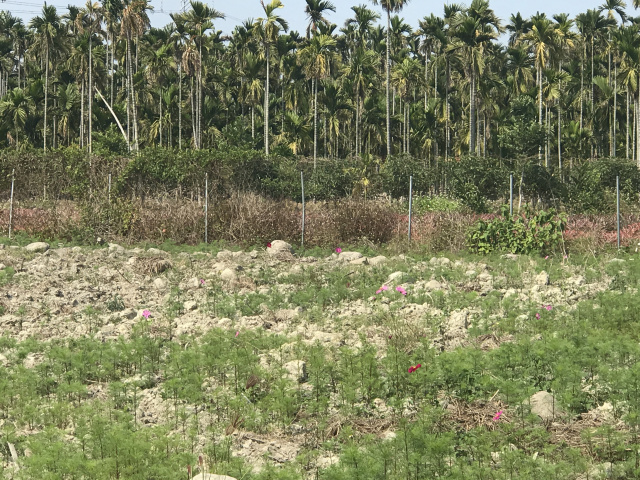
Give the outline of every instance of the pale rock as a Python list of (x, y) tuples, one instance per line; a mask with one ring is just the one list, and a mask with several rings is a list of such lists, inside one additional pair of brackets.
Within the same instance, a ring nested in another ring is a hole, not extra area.
[(467, 277), (471, 277), (475, 276), (477, 272), (474, 270), (470, 269), (465, 272), (465, 274)]
[(284, 364), (283, 367), (287, 372), (287, 377), (294, 382), (300, 383), (304, 383), (308, 377), (306, 369), (306, 363), (301, 360), (294, 360)]
[(544, 286), (549, 285), (549, 274), (545, 271), (543, 271), (534, 277), (534, 283), (535, 285)]
[(625, 261), (624, 259), (614, 258), (608, 261), (610, 262), (607, 263), (625, 263)]
[(44, 242), (34, 242), (24, 247), (25, 251), (35, 253), (43, 253), (49, 250), (50, 246), (48, 243)]
[(369, 265), (374, 266), (382, 265), (388, 261), (387, 257), (386, 257), (382, 255), (378, 255), (380, 256), (373, 257), (368, 259)]
[(369, 265), (368, 259), (366, 257), (363, 257), (356, 259), (349, 262), (351, 265)]
[(216, 258), (219, 260), (223, 260), (231, 257), (233, 252), (232, 252), (228, 250), (222, 250), (217, 253)]
[(280, 240), (275, 240), (271, 242), (271, 247), (267, 247), (267, 253), (273, 256), (281, 254), (293, 254), (293, 250), (292, 246), (288, 243), (284, 241)]
[(127, 264), (132, 265), (132, 266), (136, 264), (138, 260), (138, 258), (134, 256), (132, 257), (131, 257), (127, 260)]
[(436, 280), (431, 280), (425, 284), (425, 288), (428, 290), (432, 291), (439, 290), (443, 290), (444, 287), (442, 283), (441, 283)]
[(405, 275), (405, 273), (400, 271), (396, 271), (398, 272), (394, 272), (389, 275), (385, 284), (389, 284), (395, 282), (401, 281)]
[(121, 246), (121, 245), (114, 243), (109, 243), (108, 245), (108, 249), (109, 253), (124, 253), (125, 251), (124, 247)]
[(147, 253), (157, 255), (163, 254), (163, 251), (160, 250), (156, 248), (151, 248), (147, 249)]
[(161, 277), (157, 277), (153, 282), (154, 287), (159, 290), (165, 289), (167, 285), (167, 281), (163, 278)]
[(338, 259), (341, 261), (347, 262), (351, 262), (358, 259), (363, 258), (363, 257), (362, 253), (358, 252), (350, 252), (344, 251), (340, 253), (339, 252)]
[(120, 312), (119, 314), (120, 318), (131, 320), (135, 319), (137, 317), (138, 313), (134, 309), (130, 308), (126, 308), (126, 309)]
[(480, 274), (475, 278), (480, 282), (484, 283), (488, 283), (492, 281), (493, 280), (493, 276), (490, 274), (486, 272), (484, 272)]
[(565, 415), (559, 404), (555, 401), (555, 397), (547, 391), (539, 391), (530, 397), (531, 413), (540, 417), (544, 421), (552, 421), (554, 418)]
[(214, 474), (208, 473), (200, 473), (197, 475), (193, 476), (191, 480), (236, 480), (236, 478), (225, 475)]
[(438, 266), (448, 266), (451, 264), (451, 260), (449, 258), (445, 257), (432, 257), (429, 262), (431, 265)]
[(197, 303), (194, 301), (190, 301), (192, 300), (184, 302), (183, 307), (185, 311), (192, 311), (197, 309)]
[(0, 355), (0, 365), (5, 366), (7, 365), (8, 361), (5, 355), (1, 354)]
[(259, 252), (255, 249), (250, 252), (249, 253), (249, 257), (254, 260), (258, 258), (259, 254)]
[(502, 258), (515, 261), (519, 259), (519, 255), (517, 254), (509, 253), (501, 256), (501, 258)]
[(0, 270), (2, 270), (6, 268), (6, 265), (2, 263), (0, 263)]
[(234, 270), (230, 268), (225, 268), (220, 274), (221, 279), (225, 282), (230, 283), (236, 281), (237, 277), (237, 276)]

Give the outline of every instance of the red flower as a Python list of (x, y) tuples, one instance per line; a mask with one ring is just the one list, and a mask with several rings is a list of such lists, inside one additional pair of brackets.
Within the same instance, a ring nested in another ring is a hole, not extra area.
[(271, 248), (271, 243), (269, 243), (271, 242), (267, 243), (267, 248)]

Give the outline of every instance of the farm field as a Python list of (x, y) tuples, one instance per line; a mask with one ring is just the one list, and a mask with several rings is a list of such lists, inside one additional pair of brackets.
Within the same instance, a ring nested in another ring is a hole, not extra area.
[(112, 244), (101, 247), (70, 247), (44, 244), (0, 246), (0, 442), (2, 479), (187, 479), (204, 471), (243, 479), (431, 479), (435, 478), (558, 479), (640, 478), (640, 343), (640, 311), (637, 306), (640, 260), (635, 253), (583, 256), (453, 255), (391, 254), (386, 252), (315, 249), (307, 253), (278, 240), (251, 251), (133, 248)]

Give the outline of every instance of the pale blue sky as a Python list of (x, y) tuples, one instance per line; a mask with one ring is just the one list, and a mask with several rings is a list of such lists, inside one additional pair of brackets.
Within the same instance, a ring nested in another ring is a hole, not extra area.
[[(490, 5), (501, 19), (503, 24), (507, 23), (511, 14), (519, 11), (525, 18), (539, 11), (547, 13), (549, 17), (557, 13), (568, 13), (572, 17), (591, 8), (596, 8), (603, 4), (605, 0), (544, 0), (521, 2), (510, 0), (491, 0)], [(249, 18), (260, 18), (262, 11), (260, 0), (209, 0), (205, 2), (222, 12), (228, 17), (224, 20), (216, 20), (216, 27), (226, 33), (230, 33), (236, 25)], [(416, 27), (420, 19), (432, 13), (442, 16), (445, 2), (429, 0), (411, 0), (401, 13), (406, 22)], [(304, 14), (305, 0), (283, 0), (284, 6), (280, 13), (289, 23), (291, 29), (297, 30), (301, 34), (305, 31), (307, 22)], [(40, 12), (42, 3), (37, 0), (0, 0), (0, 9), (5, 9), (28, 20)], [(150, 0), (155, 10), (151, 15), (152, 25), (163, 26), (171, 21), (169, 13), (181, 10), (181, 0)], [(364, 4), (383, 14), (380, 6), (373, 6), (370, 1), (332, 0), (337, 9), (336, 13), (329, 12), (329, 18), (340, 27), (352, 14), (351, 6)], [(65, 13), (67, 4), (82, 5), (87, 1), (75, 0), (50, 0), (48, 4), (57, 6), (61, 13)], [(636, 11), (629, 5), (627, 13), (634, 16), (640, 15), (640, 11)], [(471, 0), (454, 0), (446, 3), (469, 4)]]

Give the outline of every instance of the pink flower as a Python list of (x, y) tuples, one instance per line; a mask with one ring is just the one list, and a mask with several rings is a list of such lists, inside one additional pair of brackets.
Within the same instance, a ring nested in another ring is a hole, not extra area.
[(397, 291), (403, 295), (405, 295), (407, 294), (406, 290), (402, 287), (401, 286), (397, 286), (396, 288), (396, 292)]
[(379, 294), (382, 292), (382, 289), (379, 289), (374, 293)]
[(381, 288), (382, 291), (387, 291), (389, 287), (387, 285), (383, 285)]
[(544, 259), (547, 260), (549, 258), (548, 254), (547, 257), (546, 255)]
[(498, 421), (503, 413), (503, 411), (501, 410), (497, 412), (493, 418), (493, 421)]
[(391, 339), (392, 339), (392, 335), (389, 335), (388, 338)]
[(340, 254), (342, 251), (343, 250), (339, 247), (338, 246), (335, 250), (336, 253)]
[(238, 331), (236, 331), (235, 336), (235, 337), (239, 337), (238, 336), (240, 332)]
[(537, 320), (538, 318), (538, 321), (541, 317), (539, 313), (536, 313), (535, 316)]
[(551, 306), (553, 305), (547, 305), (543, 307), (548, 311), (551, 311), (553, 307)]
[(568, 255), (564, 255), (563, 259), (564, 257), (564, 259), (568, 259)]
[(151, 312), (149, 310), (145, 309), (144, 311), (143, 309), (142, 316), (146, 319), (147, 319), (151, 316)]
[(200, 285), (204, 286), (205, 285), (205, 281), (202, 277), (199, 281)]

